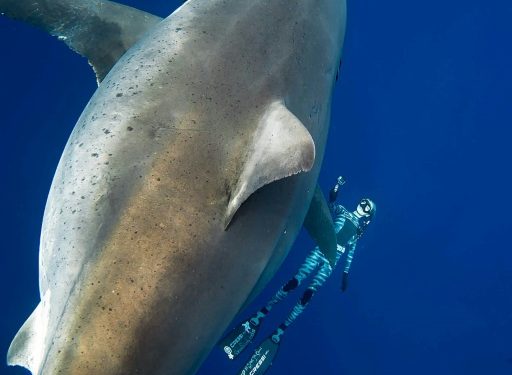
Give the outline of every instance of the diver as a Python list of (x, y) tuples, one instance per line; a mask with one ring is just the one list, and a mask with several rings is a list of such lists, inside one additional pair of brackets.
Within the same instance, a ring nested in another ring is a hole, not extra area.
[[(313, 279), (286, 319), (266, 340), (261, 343), (239, 374), (244, 375), (257, 375), (264, 374), (271, 364), (277, 352), (281, 338), (286, 329), (292, 324), (303, 311), (319, 287), (323, 285), (332, 272), (332, 267), (317, 245), (309, 254), (293, 278), (283, 285), (264, 307), (249, 319), (244, 321), (230, 332), (219, 344), (227, 355), (229, 359), (233, 359), (245, 349), (255, 336), (263, 320), (275, 304), (287, 297), (289, 293), (295, 289), (309, 276), (314, 273)], [(354, 255), (357, 242), (375, 215), (377, 206), (369, 199), (362, 199), (354, 212), (347, 211), (342, 205), (336, 205), (339, 188), (346, 182), (342, 177), (338, 177), (337, 181), (329, 194), (329, 207), (333, 216), (333, 221), (337, 239), (336, 265), (343, 253), (347, 252), (343, 273), (341, 290), (346, 291), (348, 284), (348, 276)]]

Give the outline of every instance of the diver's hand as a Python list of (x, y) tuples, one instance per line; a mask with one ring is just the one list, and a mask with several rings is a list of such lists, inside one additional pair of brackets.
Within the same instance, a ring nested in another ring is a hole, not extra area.
[(349, 274), (345, 272), (343, 272), (342, 281), (341, 289), (343, 293), (344, 292), (347, 290), (348, 286), (348, 282), (349, 278), (348, 279)]
[(339, 176), (335, 185), (330, 191), (329, 194), (329, 200), (332, 204), (333, 203), (335, 202), (337, 198), (337, 194), (339, 189), (345, 182), (344, 178), (341, 176)]

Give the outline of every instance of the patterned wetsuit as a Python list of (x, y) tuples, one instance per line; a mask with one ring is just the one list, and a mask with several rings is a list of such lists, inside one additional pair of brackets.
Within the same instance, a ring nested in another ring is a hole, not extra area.
[[(323, 285), (332, 272), (332, 268), (329, 262), (317, 246), (312, 250), (303, 263), (294, 277), (290, 280), (282, 287), (278, 291), (273, 297), (251, 320), (252, 324), (256, 326), (259, 325), (259, 320), (265, 317), (275, 304), (283, 299), (293, 290), (300, 285), (302, 281), (312, 274), (316, 270), (315, 274), (312, 281), (283, 324), (281, 324), (272, 337), (275, 342), (278, 342), (285, 329), (302, 313), (313, 295), (321, 285)], [(332, 204), (330, 208), (333, 214), (335, 231), (339, 235), (335, 265), (347, 248), (348, 250), (344, 272), (349, 272), (355, 250), (357, 239), (357, 231), (359, 227), (359, 221), (357, 217), (342, 206)]]

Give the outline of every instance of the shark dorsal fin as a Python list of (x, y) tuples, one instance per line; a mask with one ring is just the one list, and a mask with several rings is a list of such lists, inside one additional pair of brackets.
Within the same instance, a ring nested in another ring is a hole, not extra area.
[(274, 101), (266, 109), (261, 117), (240, 176), (230, 199), (225, 216), (225, 227), (227, 228), (236, 211), (247, 198), (258, 189), (272, 182), (301, 172), (308, 171), (312, 168), (315, 158), (315, 144), (309, 132), (298, 118), (288, 110), (282, 101)]
[(45, 344), (49, 320), (50, 306), (50, 290), (47, 290), (41, 301), (36, 308), (18, 331), (9, 348), (7, 355), (7, 363), (11, 366), (18, 365), (26, 368), (31, 371), (34, 375), (39, 374), (40, 367), (44, 359), (45, 352)]
[(0, 12), (10, 18), (29, 23), (44, 30), (63, 41), (73, 50), (88, 59), (96, 74), (98, 84), (122, 55), (148, 30), (160, 22), (161, 18), (130, 7), (105, 0), (92, 0), (88, 1), (76, 0), (2, 0), (0, 4)]

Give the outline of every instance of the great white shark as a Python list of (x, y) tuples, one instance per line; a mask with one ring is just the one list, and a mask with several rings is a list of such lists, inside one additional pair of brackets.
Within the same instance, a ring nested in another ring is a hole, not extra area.
[(80, 117), (66, 145), (54, 177), (44, 213), (40, 245), (39, 280), (41, 302), (21, 328), (9, 348), (7, 363), (26, 367), (34, 374), (194, 374), (239, 310), (261, 290), (279, 267), (304, 223), (330, 260), (335, 255), (335, 237), (324, 200), (316, 187), (330, 121), (331, 96), (340, 60), (345, 28), (345, 0), (189, 0), (165, 19), (116, 3), (99, 0), (0, 0), (0, 13), (41, 27), (90, 60), (100, 84)]

